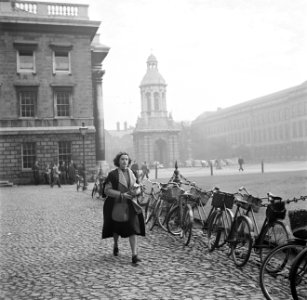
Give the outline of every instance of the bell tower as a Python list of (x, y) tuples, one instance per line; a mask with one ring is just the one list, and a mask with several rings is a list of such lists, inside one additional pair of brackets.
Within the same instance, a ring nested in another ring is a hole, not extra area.
[(155, 56), (151, 54), (147, 60), (147, 71), (140, 85), (141, 99), (141, 116), (146, 118), (147, 117), (167, 117), (166, 96), (166, 84), (164, 79), (161, 75), (158, 70), (158, 62)]
[(147, 60), (147, 69), (139, 87), (141, 96), (141, 115), (138, 119), (133, 135), (134, 147), (136, 158), (139, 163), (146, 162), (153, 167), (155, 162), (159, 162), (166, 166), (173, 166), (175, 161), (179, 158), (178, 141), (178, 137), (180, 130), (179, 125), (174, 122), (172, 116), (167, 112), (166, 95), (166, 89), (167, 85), (164, 79), (158, 70), (158, 62), (155, 56), (152, 53)]

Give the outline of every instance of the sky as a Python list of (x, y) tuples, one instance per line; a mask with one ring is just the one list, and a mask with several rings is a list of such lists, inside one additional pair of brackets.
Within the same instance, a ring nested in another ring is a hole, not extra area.
[(122, 128), (125, 120), (129, 126), (134, 126), (141, 111), (140, 83), (147, 70), (146, 62), (149, 55), (154, 54), (158, 61), (158, 70), (166, 81), (167, 89), (166, 97), (168, 110), (176, 121), (192, 121), (205, 111), (212, 111), (230, 106), (301, 84), (307, 80), (307, 0), (301, 0), (92, 0), (74, 0), (70, 2), (89, 4), (89, 19), (101, 21), (99, 31), (101, 43), (110, 47), (110, 51), (103, 64), (103, 68), (106, 72), (103, 79), (103, 89), (105, 120), (105, 129), (116, 129), (116, 122), (120, 122)]

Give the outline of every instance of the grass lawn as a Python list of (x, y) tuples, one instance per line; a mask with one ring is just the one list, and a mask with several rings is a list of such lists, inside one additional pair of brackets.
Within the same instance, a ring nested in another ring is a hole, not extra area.
[[(270, 192), (285, 199), (291, 199), (295, 197), (297, 198), (301, 196), (307, 196), (307, 171), (290, 171), (288, 172), (279, 172), (252, 174), (244, 173), (246, 174), (241, 173), (236, 175), (229, 175), (194, 177), (189, 177), (188, 179), (194, 182), (200, 187), (206, 190), (210, 190), (215, 186), (219, 187), (221, 191), (233, 193), (238, 191), (239, 187), (243, 186), (254, 196), (264, 198), (268, 192)], [(287, 210), (298, 209), (307, 209), (307, 200), (303, 201), (300, 201), (296, 203), (292, 203), (287, 206)], [(259, 212), (255, 216), (259, 225), (265, 217), (265, 209), (261, 208)], [(207, 203), (206, 208), (210, 209), (210, 203)], [(285, 221), (289, 225), (288, 216)], [(165, 179), (160, 181), (165, 183)]]

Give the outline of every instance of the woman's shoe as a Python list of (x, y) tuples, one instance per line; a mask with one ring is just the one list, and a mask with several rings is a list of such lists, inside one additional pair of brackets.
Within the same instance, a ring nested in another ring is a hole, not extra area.
[(132, 263), (134, 264), (138, 264), (136, 263), (141, 262), (141, 259), (138, 258), (137, 255), (133, 255), (132, 258)]
[(113, 250), (113, 254), (114, 256), (118, 256), (119, 251), (118, 247), (114, 247)]

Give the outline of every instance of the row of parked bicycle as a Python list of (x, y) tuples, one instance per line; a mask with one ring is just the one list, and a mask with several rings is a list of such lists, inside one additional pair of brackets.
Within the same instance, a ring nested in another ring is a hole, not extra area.
[[(139, 197), (139, 203), (144, 207), (145, 221), (149, 230), (157, 226), (175, 236), (181, 238), (184, 244), (188, 245), (192, 237), (193, 227), (195, 223), (195, 214), (202, 227), (207, 246), (210, 252), (227, 247), (226, 253), (231, 257), (237, 267), (242, 267), (249, 261), (253, 249), (260, 263), (259, 282), (264, 295), (268, 299), (292, 299), (307, 300), (307, 210), (302, 209), (294, 210), (288, 212), (290, 223), (291, 233), (283, 221), (287, 213), (286, 204), (306, 200), (307, 196), (284, 200), (282, 198), (269, 193), (263, 198), (253, 197), (243, 186), (235, 194), (220, 191), (217, 187), (210, 191), (203, 190), (182, 176), (182, 180), (178, 182), (159, 183), (148, 180), (142, 183), (142, 193)], [(256, 221), (255, 213), (259, 212), (261, 207), (265, 207), (265, 218), (260, 228)]]
[[(291, 230), (284, 223), (287, 211), (286, 204), (306, 200), (307, 196), (284, 200), (282, 198), (269, 193), (263, 198), (254, 197), (242, 186), (237, 193), (228, 193), (216, 188), (209, 191), (205, 191), (192, 182), (180, 175), (180, 180), (161, 183), (148, 180), (143, 181), (140, 187), (142, 192), (138, 197), (138, 202), (144, 209), (146, 227), (151, 230), (156, 226), (167, 232), (182, 239), (184, 245), (189, 245), (196, 222), (200, 222), (206, 244), (210, 252), (220, 249), (226, 250), (227, 255), (232, 258), (236, 266), (242, 268), (249, 261), (254, 249), (256, 260), (260, 267), (259, 282), (264, 296), (270, 300), (290, 299), (301, 300), (307, 300), (307, 210), (302, 209), (292, 210), (288, 212)], [(94, 185), (92, 192), (92, 197), (98, 197), (103, 195), (103, 180), (98, 180)], [(265, 207), (265, 218), (260, 227), (256, 220), (255, 213), (259, 212), (261, 207)]]

